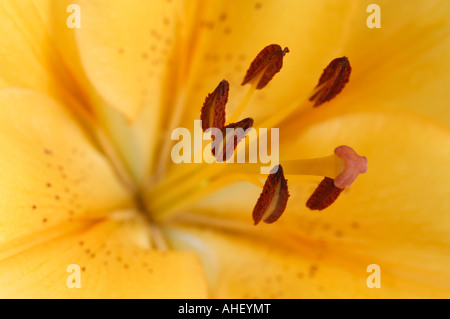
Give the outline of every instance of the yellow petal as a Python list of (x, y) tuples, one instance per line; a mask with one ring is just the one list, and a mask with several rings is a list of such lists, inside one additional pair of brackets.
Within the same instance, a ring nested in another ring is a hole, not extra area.
[(98, 151), (87, 136), (83, 134), (82, 129), (62, 107), (47, 97), (24, 89), (6, 89), (0, 91), (0, 145), (2, 152), (0, 159), (1, 176), (0, 181), (0, 192), (2, 196), (0, 203), (0, 246), (11, 245), (13, 239), (25, 245), (44, 240), (51, 235), (46, 231), (76, 219), (98, 219), (113, 211), (131, 206), (130, 195), (117, 178), (109, 163)]
[[(450, 296), (450, 258), (448, 254), (450, 247), (450, 218), (446, 213), (449, 209), (447, 182), (450, 178), (450, 131), (446, 128), (431, 123), (423, 119), (395, 113), (361, 113), (327, 119), (325, 111), (284, 128), (285, 137), (281, 137), (282, 158), (302, 158), (328, 155), (337, 146), (343, 144), (351, 145), (357, 152), (368, 157), (368, 172), (360, 176), (354, 184), (339, 197), (335, 204), (320, 213), (309, 211), (304, 205), (321, 178), (287, 176), (290, 196), (285, 213), (275, 225), (264, 225), (251, 231), (251, 209), (259, 194), (255, 186), (224, 190), (196, 205), (191, 211), (205, 214), (192, 218), (185, 218), (185, 221), (227, 229), (231, 231), (248, 232), (255, 236), (261, 236), (263, 245), (269, 240), (286, 245), (291, 253), (309, 256), (309, 264), (320, 263), (320, 269), (345, 279), (323, 278), (322, 286), (332, 285), (332, 290), (324, 290), (321, 296), (340, 297), (446, 297)], [(365, 282), (368, 275), (366, 269), (369, 264), (378, 264), (381, 268), (382, 289), (374, 290), (366, 287)], [(296, 291), (293, 295), (304, 296), (303, 292)], [(235, 218), (235, 222), (227, 222), (228, 217)], [(234, 275), (242, 273), (240, 267)], [(245, 259), (247, 255), (247, 251), (241, 255)], [(211, 243), (210, 237), (203, 242)], [(320, 292), (311, 292), (315, 297)], [(232, 248), (234, 257), (238, 253)], [(231, 260), (229, 267), (234, 267)]]
[(450, 45), (448, 17), (450, 13), (450, 3), (443, 1), (417, 1), (413, 6), (409, 3), (394, 3), (390, 1), (378, 1), (381, 11), (381, 29), (369, 29), (366, 25), (366, 20), (369, 15), (365, 10), (372, 1), (362, 1), (355, 15), (348, 38), (340, 53), (349, 57), (353, 70), (348, 86), (343, 92), (341, 97), (336, 98), (335, 105), (330, 104), (330, 108), (345, 110), (362, 110), (373, 109), (404, 110), (427, 116), (446, 124), (450, 124), (450, 114), (447, 95), (450, 78), (450, 57), (448, 53)]
[[(59, 11), (64, 10), (71, 3), (79, 5), (81, 16), (81, 27), (70, 30), (73, 34), (73, 39), (67, 39), (75, 41), (75, 47), (72, 43), (62, 47), (63, 51), (77, 49), (77, 53), (87, 77), (103, 99), (114, 108), (129, 118), (133, 119), (144, 105), (151, 105), (154, 110), (161, 104), (161, 90), (164, 84), (166, 67), (169, 58), (173, 56), (174, 43), (177, 35), (176, 26), (180, 27), (178, 5), (167, 1), (159, 2), (137, 1), (132, 6), (121, 1), (81, 1), (61, 1), (53, 5), (54, 9)], [(65, 28), (63, 35), (71, 36)], [(58, 22), (64, 24), (64, 20)], [(74, 55), (73, 51), (68, 53)]]
[[(0, 41), (0, 88), (11, 87), (20, 87), (27, 88), (50, 95), (56, 98), (67, 101), (73, 101), (68, 89), (68, 83), (72, 83), (69, 76), (65, 72), (63, 60), (55, 48), (51, 33), (51, 22), (50, 1), (43, 0), (31, 1), (33, 0), (15, 1), (1, 0), (0, 5), (0, 27), (2, 34)], [(73, 91), (80, 93), (72, 87)]]
[(422, 282), (409, 280), (406, 272), (399, 272), (388, 264), (380, 263), (381, 273), (380, 280), (381, 288), (368, 288), (367, 279), (373, 273), (367, 271), (367, 267), (378, 260), (344, 254), (340, 252), (321, 251), (315, 246), (285, 231), (279, 231), (267, 237), (255, 230), (249, 233), (244, 233), (234, 230), (221, 231), (209, 228), (179, 227), (165, 229), (171, 240), (171, 244), (179, 249), (196, 252), (202, 260), (210, 279), (210, 289), (212, 298), (388, 298), (449, 297), (449, 287), (432, 287)]
[[(10, 257), (0, 260), (0, 297), (5, 298), (203, 298), (207, 296), (202, 270), (197, 258), (193, 254), (180, 252), (158, 252), (146, 247), (148, 232), (144, 224), (138, 222), (105, 220), (91, 225), (83, 224), (83, 230), (78, 230)], [(73, 287), (72, 284), (80, 284), (80, 288)]]

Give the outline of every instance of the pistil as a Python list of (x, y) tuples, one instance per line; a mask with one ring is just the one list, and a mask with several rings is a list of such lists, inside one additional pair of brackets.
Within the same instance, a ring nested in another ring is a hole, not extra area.
[[(357, 176), (367, 170), (367, 158), (358, 155), (351, 147), (343, 145), (336, 148), (333, 155), (309, 159), (281, 160), (279, 165), (275, 165), (267, 178), (263, 188), (262, 194), (256, 205), (258, 218), (254, 219), (255, 224), (262, 220), (268, 222), (274, 222), (280, 217), (286, 206), (283, 200), (287, 201), (287, 182), (284, 176), (291, 176), (306, 175), (321, 176), (332, 181), (334, 188), (339, 188), (334, 184), (337, 180), (341, 190), (348, 187), (355, 181)], [(203, 170), (195, 175), (195, 181), (190, 179), (180, 180), (171, 192), (161, 193), (153, 197), (152, 210), (157, 211), (160, 217), (168, 218), (175, 212), (177, 207), (207, 195), (220, 188), (235, 182), (248, 182), (260, 186), (257, 179), (266, 176), (260, 173), (261, 163), (238, 163), (216, 162), (210, 164)], [(323, 209), (331, 205), (340, 193), (336, 190), (332, 190), (330, 197), (323, 194), (324, 187), (319, 187), (313, 195), (314, 201), (310, 200), (314, 205), (307, 205), (311, 209)], [(184, 164), (200, 168), (204, 164)], [(271, 194), (269, 199), (264, 193)], [(273, 198), (277, 198), (275, 202), (271, 202)], [(279, 216), (274, 218), (274, 214)], [(278, 202), (279, 198), (283, 201)]]
[(285, 210), (289, 196), (288, 191), (287, 182), (284, 176), (283, 167), (286, 175), (320, 175), (325, 177), (311, 196), (305, 205), (312, 210), (322, 210), (333, 204), (343, 190), (351, 185), (356, 179), (359, 174), (367, 172), (367, 159), (363, 156), (359, 156), (353, 149), (348, 146), (343, 145), (336, 148), (334, 154), (330, 156), (315, 159), (303, 160), (283, 161), (281, 165), (274, 168), (274, 172), (267, 179), (253, 212), (253, 217), (255, 225), (262, 220), (267, 223), (272, 223), (279, 219)]

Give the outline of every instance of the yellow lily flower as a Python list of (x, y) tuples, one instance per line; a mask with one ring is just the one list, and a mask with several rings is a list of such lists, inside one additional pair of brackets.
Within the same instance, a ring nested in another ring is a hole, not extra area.
[[(448, 198), (450, 174), (450, 115), (446, 89), (450, 83), (449, 24), (450, 3), (446, 1), (377, 1), (381, 9), (381, 28), (367, 28), (369, 1), (283, 1), (249, 0), (245, 1), (49, 0), (1, 0), (0, 5), (0, 169), (0, 296), (4, 298), (337, 298), (450, 298), (450, 202)], [(327, 156), (339, 145), (349, 145), (369, 159), (369, 169), (331, 207), (316, 213), (304, 205), (322, 178), (310, 176), (287, 175), (290, 196), (284, 214), (276, 223), (253, 225), (251, 213), (262, 188), (262, 180), (244, 172), (237, 176), (221, 171), (211, 181), (195, 171), (186, 177), (192, 166), (174, 164), (170, 157), (172, 130), (177, 127), (191, 128), (206, 97), (223, 78), (231, 83), (227, 114), (231, 114), (245, 97), (250, 86), (240, 86), (246, 70), (259, 51), (273, 42), (290, 48), (282, 69), (264, 89), (255, 91), (241, 114), (257, 123), (271, 123), (280, 128), (280, 159), (305, 159)], [(349, 56), (353, 72), (344, 90), (333, 100), (317, 107), (286, 109), (306, 102), (324, 67), (335, 57)], [(379, 265), (380, 288), (370, 288), (368, 266)], [(79, 27), (70, 28), (67, 20), (79, 11)]]

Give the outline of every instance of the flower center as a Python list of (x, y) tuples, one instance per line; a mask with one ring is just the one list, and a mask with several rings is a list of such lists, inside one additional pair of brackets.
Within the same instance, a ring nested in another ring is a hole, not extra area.
[[(246, 139), (249, 146), (267, 135), (267, 130), (252, 135), (248, 134), (254, 123), (253, 119), (247, 118), (236, 122), (242, 112), (247, 106), (255, 90), (263, 89), (282, 68), (284, 55), (289, 52), (288, 48), (282, 49), (279, 45), (273, 44), (264, 48), (252, 62), (241, 85), (250, 84), (248, 92), (229, 118), (230, 122), (227, 126), (225, 113), (229, 92), (229, 84), (225, 79), (207, 96), (201, 110), (201, 129), (206, 133), (210, 133), (211, 142), (208, 146), (215, 161), (207, 163), (181, 163), (155, 186), (147, 189), (142, 197), (155, 222), (166, 222), (181, 214), (184, 208), (223, 187), (232, 183), (245, 181), (263, 188), (259, 199), (254, 199), (255, 205), (252, 216), (255, 225), (261, 221), (272, 223), (279, 219), (289, 203), (288, 182), (285, 177), (291, 175), (314, 175), (325, 177), (305, 205), (312, 210), (321, 210), (332, 204), (343, 190), (351, 185), (360, 173), (367, 171), (367, 159), (357, 154), (351, 147), (343, 145), (336, 147), (333, 154), (325, 157), (309, 159), (282, 159), (271, 170), (264, 185), (258, 180), (261, 178), (260, 163), (251, 162), (235, 163), (234, 159), (237, 148), (246, 145), (240, 142)], [(351, 71), (350, 63), (345, 56), (333, 60), (324, 70), (316, 87), (307, 99), (296, 101), (260, 123), (256, 123), (256, 128), (272, 127), (278, 124), (298, 108), (317, 107), (337, 96), (342, 90), (349, 79)], [(241, 129), (240, 133), (230, 134), (226, 129)], [(199, 151), (203, 153), (203, 148)], [(206, 223), (210, 221), (200, 221)]]

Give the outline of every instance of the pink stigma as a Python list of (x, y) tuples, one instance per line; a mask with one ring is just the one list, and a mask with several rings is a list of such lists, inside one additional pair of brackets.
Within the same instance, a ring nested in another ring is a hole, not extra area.
[(359, 174), (365, 173), (367, 170), (367, 158), (363, 156), (359, 156), (351, 147), (344, 145), (335, 148), (335, 154), (341, 158), (344, 162), (344, 168), (343, 172), (338, 175), (334, 180), (335, 186), (339, 188), (347, 188), (355, 181)]

